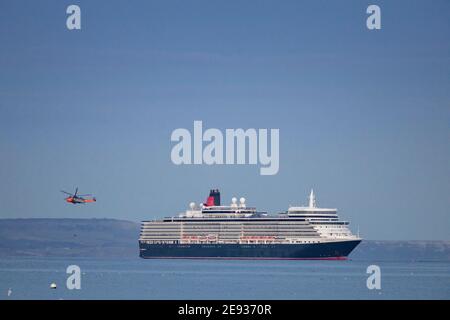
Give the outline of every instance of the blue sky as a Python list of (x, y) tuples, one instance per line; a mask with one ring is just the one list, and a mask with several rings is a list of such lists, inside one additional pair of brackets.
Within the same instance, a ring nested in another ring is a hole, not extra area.
[[(248, 203), (270, 212), (285, 211), (289, 205), (306, 204), (310, 188), (315, 188), (318, 205), (338, 208), (342, 218), (350, 220), (352, 229), (368, 239), (450, 239), (450, 29), (448, 1), (350, 1), (340, 2), (308, 1), (18, 1), (5, 0), (0, 6), (0, 218), (28, 217), (117, 218), (137, 221), (171, 215), (185, 210), (189, 202), (204, 200), (210, 187), (220, 188), (225, 203), (233, 196), (245, 196)], [(194, 120), (202, 120), (205, 128), (280, 128), (280, 172), (274, 176), (259, 176), (259, 166), (174, 166), (170, 159), (170, 133), (177, 128), (192, 129)], [(92, 205), (74, 206), (64, 203), (60, 189), (71, 190), (77, 185), (83, 193), (94, 193), (99, 201)], [(79, 4), (82, 12), (82, 31), (69, 31), (66, 27), (66, 9), (69, 4)], [(370, 31), (366, 28), (366, 7), (377, 3), (382, 9), (382, 30)]]

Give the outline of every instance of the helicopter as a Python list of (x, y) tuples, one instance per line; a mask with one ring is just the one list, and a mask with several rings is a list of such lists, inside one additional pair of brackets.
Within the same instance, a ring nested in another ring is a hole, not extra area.
[[(78, 187), (77, 187), (74, 194), (61, 190), (61, 192), (66, 194), (69, 195), (65, 200), (66, 202), (74, 204), (82, 204), (87, 203), (96, 202), (96, 198), (94, 197), (90, 194), (78, 194)], [(91, 197), (89, 198), (83, 198), (85, 197)]]

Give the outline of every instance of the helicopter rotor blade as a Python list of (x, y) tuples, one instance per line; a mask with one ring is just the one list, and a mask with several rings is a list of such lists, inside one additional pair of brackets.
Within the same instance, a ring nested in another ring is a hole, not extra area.
[(66, 194), (70, 196), (73, 196), (73, 194), (62, 190), (60, 190), (61, 192)]
[(74, 196), (76, 197), (77, 196), (78, 188), (77, 186), (75, 192)]

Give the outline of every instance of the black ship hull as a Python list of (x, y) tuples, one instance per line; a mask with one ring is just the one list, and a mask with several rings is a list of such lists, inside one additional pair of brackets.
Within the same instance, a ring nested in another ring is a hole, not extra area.
[(139, 242), (140, 250), (140, 257), (150, 259), (182, 258), (187, 259), (276, 259), (299, 260), (303, 259), (340, 260), (345, 260), (351, 252), (362, 240), (344, 240), (343, 241), (303, 244), (150, 244), (143, 242)]

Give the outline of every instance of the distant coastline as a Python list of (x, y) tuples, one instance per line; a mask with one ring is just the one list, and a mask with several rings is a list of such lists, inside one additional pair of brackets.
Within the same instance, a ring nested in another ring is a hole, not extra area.
[(138, 246), (139, 224), (135, 222), (111, 219), (65, 219), (43, 218), (41, 219), (0, 219), (0, 257), (26, 256), (55, 257), (125, 257), (129, 258), (138, 256)]
[[(104, 258), (138, 258), (138, 240), (140, 228), (139, 223), (124, 220), (106, 219), (43, 219), (0, 219), (0, 258), (17, 257), (81, 257)], [(450, 241), (446, 240), (440, 241), (426, 241), (412, 240), (406, 241), (364, 240), (348, 258), (356, 260), (393, 261), (450, 261)]]

